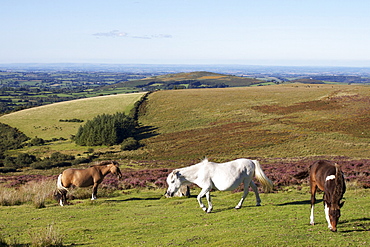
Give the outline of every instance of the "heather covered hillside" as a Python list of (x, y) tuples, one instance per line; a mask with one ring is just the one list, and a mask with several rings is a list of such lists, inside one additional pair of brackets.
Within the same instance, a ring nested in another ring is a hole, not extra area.
[(325, 156), (329, 157), (342, 156), (353, 158), (368, 158), (370, 154), (369, 148), (370, 134), (370, 88), (365, 86), (314, 85), (293, 84), (259, 87), (166, 91), (158, 91), (149, 96), (145, 109), (140, 118), (141, 124), (154, 127), (157, 136), (144, 140), (145, 146), (140, 155), (151, 160), (188, 160), (197, 159), (207, 156), (217, 161), (223, 161), (240, 157), (283, 158)]

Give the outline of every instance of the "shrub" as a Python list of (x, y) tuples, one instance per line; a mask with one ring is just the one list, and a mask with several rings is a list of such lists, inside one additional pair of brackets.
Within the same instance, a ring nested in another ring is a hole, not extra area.
[(31, 164), (30, 167), (34, 169), (48, 169), (53, 168), (54, 163), (50, 160), (48, 159), (44, 159), (44, 160), (36, 162)]
[(20, 167), (29, 167), (32, 163), (37, 161), (37, 160), (36, 156), (27, 154), (28, 153), (20, 153), (15, 160), (15, 163)]
[(63, 154), (59, 152), (55, 152), (51, 154), (50, 159), (53, 161), (60, 161), (73, 160), (75, 159), (73, 155), (71, 155)]
[(16, 168), (10, 167), (0, 167), (0, 173), (6, 173), (15, 172), (18, 170)]
[(31, 140), (29, 144), (32, 146), (40, 146), (45, 144), (45, 140), (44, 140), (41, 138), (36, 137), (32, 139)]
[(121, 143), (121, 150), (125, 151), (129, 151), (138, 149), (140, 146), (140, 145), (139, 141), (138, 141), (132, 137), (130, 137), (126, 139)]
[(88, 158), (81, 157), (79, 158), (78, 158), (72, 161), (72, 165), (76, 165), (84, 163), (88, 163), (92, 161)]

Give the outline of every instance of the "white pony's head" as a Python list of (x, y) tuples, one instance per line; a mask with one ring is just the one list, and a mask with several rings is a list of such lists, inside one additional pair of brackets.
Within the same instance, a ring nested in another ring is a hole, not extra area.
[(174, 196), (174, 194), (178, 191), (181, 186), (180, 172), (178, 170), (174, 170), (168, 175), (167, 180), (168, 188), (166, 194), (166, 195), (170, 197)]

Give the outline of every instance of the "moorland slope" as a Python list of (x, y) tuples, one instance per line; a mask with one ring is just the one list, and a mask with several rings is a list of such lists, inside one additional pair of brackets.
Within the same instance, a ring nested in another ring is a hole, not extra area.
[(242, 157), (283, 158), (317, 156), (345, 156), (353, 158), (366, 158), (370, 156), (369, 142), (370, 138), (370, 88), (365, 86), (322, 85), (289, 84), (272, 86), (216, 89), (202, 89), (167, 91), (158, 91), (149, 96), (146, 107), (140, 118), (141, 123), (146, 126), (152, 126), (155, 130), (156, 136), (145, 140), (145, 147), (137, 156), (133, 152), (131, 158), (143, 158), (153, 160), (185, 160), (189, 161), (207, 156), (217, 161), (222, 161)]

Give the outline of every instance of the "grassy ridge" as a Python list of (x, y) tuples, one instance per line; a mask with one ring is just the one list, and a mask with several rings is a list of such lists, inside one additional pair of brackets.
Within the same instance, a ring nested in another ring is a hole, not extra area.
[[(252, 192), (248, 196), (242, 209), (238, 210), (232, 209), (240, 199), (240, 193), (220, 192), (213, 192), (214, 213), (208, 214), (204, 213), (199, 207), (195, 198), (180, 198), (166, 199), (162, 197), (162, 191), (128, 191), (114, 198), (101, 198), (93, 202), (88, 199), (84, 200), (75, 200), (72, 205), (61, 207), (54, 203), (42, 209), (35, 209), (29, 205), (5, 207), (0, 207), (0, 221), (1, 233), (8, 242), (14, 237), (19, 245), (30, 243), (30, 236), (34, 232), (44, 232), (50, 224), (63, 238), (63, 243), (67, 245), (108, 246), (164, 246), (168, 245), (189, 246), (240, 246), (253, 244), (253, 246), (339, 246), (347, 246), (351, 245), (360, 246), (368, 245), (370, 240), (368, 232), (370, 228), (369, 201), (368, 190), (351, 190), (346, 193), (347, 202), (343, 208), (337, 234), (330, 232), (327, 227), (322, 205), (318, 203), (315, 211), (316, 221), (316, 226), (309, 225), (308, 187), (300, 191), (288, 191), (261, 195), (262, 207), (255, 207), (255, 198)], [(193, 194), (200, 191), (196, 189)]]
[(0, 121), (9, 125), (17, 128), (28, 136), (32, 138), (36, 136), (44, 139), (61, 138), (59, 137), (68, 138), (76, 133), (81, 123), (67, 122), (59, 122), (60, 119), (70, 119), (77, 118), (85, 121), (91, 119), (96, 116), (102, 114), (113, 114), (117, 112), (122, 112), (129, 113), (135, 102), (141, 98), (144, 93), (135, 93), (131, 94), (125, 94), (105, 96), (62, 102), (44, 106), (32, 108), (5, 115), (0, 117)]
[(144, 125), (154, 126), (158, 135), (146, 140), (146, 154), (140, 153), (137, 157), (148, 157), (155, 160), (188, 160), (197, 159), (207, 156), (216, 161), (222, 161), (239, 157), (287, 158), (292, 157), (323, 156), (345, 156), (355, 158), (368, 158), (370, 154), (370, 118), (368, 114), (370, 102), (370, 88), (366, 86), (313, 85), (292, 84), (274, 86), (239, 88), (191, 90), (165, 91), (160, 91), (150, 95), (145, 113), (139, 118)]

